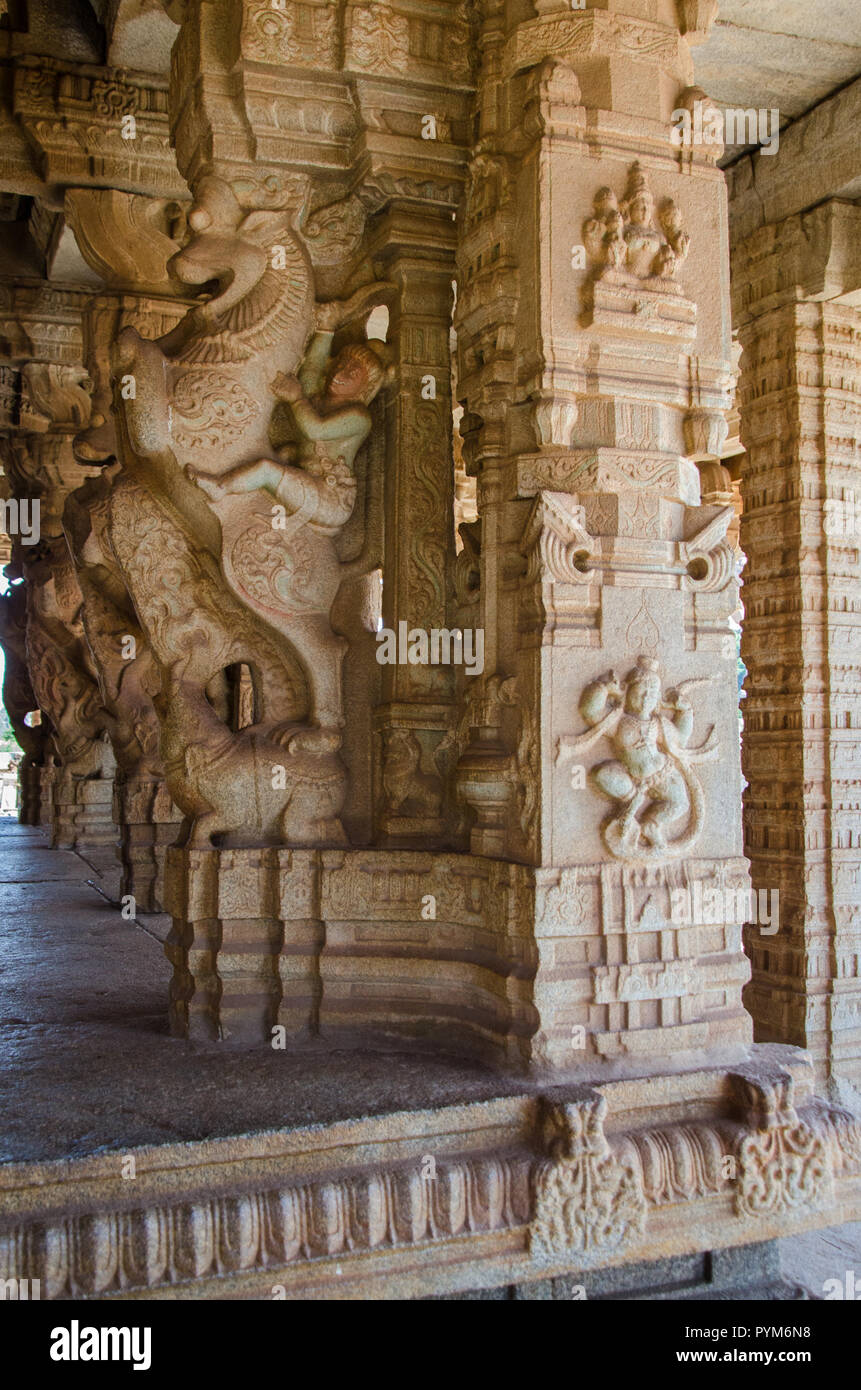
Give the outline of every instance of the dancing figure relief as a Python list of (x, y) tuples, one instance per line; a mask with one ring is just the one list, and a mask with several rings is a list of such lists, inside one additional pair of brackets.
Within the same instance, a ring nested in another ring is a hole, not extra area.
[(557, 763), (564, 763), (590, 750), (606, 737), (615, 757), (592, 768), (589, 776), (594, 786), (614, 803), (614, 812), (601, 829), (605, 845), (616, 858), (628, 860), (675, 858), (688, 852), (698, 840), (704, 825), (704, 796), (694, 765), (718, 757), (713, 727), (700, 745), (689, 747), (695, 717), (685, 689), (708, 682), (708, 676), (685, 680), (662, 697), (659, 663), (641, 656), (623, 681), (614, 671), (585, 687), (578, 708), (589, 730), (577, 736), (563, 736), (559, 741)]

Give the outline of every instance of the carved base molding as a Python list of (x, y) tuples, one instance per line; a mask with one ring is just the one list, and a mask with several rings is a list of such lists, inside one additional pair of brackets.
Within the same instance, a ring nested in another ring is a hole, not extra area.
[[(752, 1039), (740, 992), (748, 977), (735, 887), (743, 882), (744, 860), (686, 860), (673, 866), (590, 865), (548, 871), (477, 855), (399, 850), (273, 849), (168, 849), (164, 905), (175, 921), (165, 949), (175, 969), (171, 993), (172, 1028), (180, 1036), (271, 1044), (273, 1027), (283, 1026), (293, 1046), (317, 1038), (339, 1045), (424, 1043), (508, 1066), (541, 1066), (547, 1075), (570, 1075), (604, 1058), (620, 1071), (641, 1070), (651, 1057), (659, 1067), (671, 1053), (680, 1064), (694, 1065), (706, 1051), (739, 1057)], [(611, 940), (628, 927), (636, 938), (620, 961)], [(673, 906), (679, 895), (691, 906), (683, 921)], [(571, 962), (582, 967), (572, 979)]]
[(273, 1027), (283, 1026), (292, 1044), (320, 1036), (341, 1046), (352, 1037), (386, 1042), (432, 1038), (440, 1046), (518, 1063), (537, 1022), (530, 1000), (535, 948), (528, 945), (528, 869), (473, 857), (412, 852), (279, 849), (172, 850), (167, 852), (166, 903), (174, 922), (165, 950), (174, 967), (171, 995), (172, 1030), (180, 1036), (271, 1043)]
[[(57, 1162), (8, 1164), (0, 1168), (0, 1278), (41, 1279), (42, 1297), (410, 1298), (521, 1283), (575, 1271), (588, 1287), (588, 1271), (754, 1243), (852, 1218), (861, 1196), (861, 1121), (813, 1097), (810, 1055), (788, 1047), (751, 1047), (746, 1064), (733, 1072), (717, 1068), (528, 1093), (487, 1101), (195, 1143), (173, 1144)], [(131, 1154), (135, 1178), (123, 1178)]]
[(58, 769), (53, 780), (52, 815), (52, 848), (76, 849), (117, 845), (118, 832), (113, 817), (113, 800), (114, 784), (112, 778), (81, 778), (64, 775), (62, 769)]
[(120, 834), (120, 856), (122, 867), (120, 894), (134, 896), (137, 911), (160, 912), (164, 910), (164, 873), (167, 850), (176, 840), (182, 819), (181, 812), (174, 806), (164, 781), (129, 780), (116, 784), (115, 812)]
[[(19, 801), (18, 820), (21, 825), (36, 826), (46, 823), (42, 818), (43, 782), (49, 792), (51, 784), (44, 778), (48, 769), (43, 765), (33, 763), (26, 754), (18, 768)], [(47, 807), (48, 812), (47, 823), (50, 824), (50, 798)]]

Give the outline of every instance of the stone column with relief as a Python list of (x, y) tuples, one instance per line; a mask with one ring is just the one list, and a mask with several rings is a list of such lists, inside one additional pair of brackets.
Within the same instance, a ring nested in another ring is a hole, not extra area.
[(387, 845), (426, 848), (452, 842), (445, 812), (444, 741), (451, 719), (455, 678), (454, 668), (431, 661), (431, 633), (449, 628), (454, 545), (453, 508), (454, 467), (451, 444), (452, 416), (449, 349), (455, 234), (448, 209), (405, 210), (395, 202), (380, 226), (374, 248), (388, 278), (398, 286), (390, 312), (390, 331), (398, 357), (397, 390), (391, 393), (386, 432), (386, 518), (381, 622), (397, 639), (397, 659), (382, 667), (382, 699), (376, 713), (380, 773), (376, 794), (379, 839)]
[(15, 737), (24, 753), (18, 768), (18, 820), (23, 825), (50, 824), (51, 814), (50, 800), (43, 809), (43, 791), (47, 793), (51, 785), (44, 774), (52, 756), (53, 747), (49, 725), (42, 717), (29, 675), (26, 653), (27, 609), (26, 585), (21, 581), (10, 583), (5, 593), (0, 596), (0, 634), (5, 662), (3, 680), (3, 702)]
[(481, 599), (489, 662), (469, 696), (478, 714), (456, 775), (472, 814), (473, 852), (521, 860), (534, 866), (535, 1006), (542, 1022), (530, 1048), (533, 1064), (562, 1072), (590, 1067), (658, 1070), (705, 1055), (740, 1057), (751, 1037), (740, 993), (749, 971), (740, 943), (747, 875), (742, 853), (734, 613), (737, 607), (737, 557), (726, 539), (732, 507), (702, 502), (698, 464), (720, 457), (731, 383), (725, 190), (713, 147), (674, 144), (672, 114), (689, 100), (690, 48), (674, 21), (646, 23), (632, 5), (577, 13), (544, 4), (538, 17), (512, 27), (492, 5), (482, 35), (485, 63), (461, 244), (457, 325), (465, 449), (477, 474), (481, 532)]
[[(162, 685), (155, 702), (169, 788), (184, 814), (184, 842), (168, 855), (167, 898), (174, 918), (172, 1016), (177, 1032), (261, 1040), (278, 1024), (294, 1037), (317, 1030), (323, 926), (347, 880), (361, 891), (372, 879), (346, 852), (380, 834), (391, 846), (438, 841), (447, 835), (438, 754), (449, 719), (450, 670), (394, 671), (384, 694), (377, 742), (371, 720), (384, 677), (374, 657), (381, 588), (394, 620), (445, 628), (453, 544), (449, 336), (454, 229), (462, 156), (452, 137), (453, 113), (464, 130), (469, 76), (464, 18), (365, 6), (232, 3), (236, 45), (226, 42), (223, 4), (202, 0), (185, 8), (173, 55), (170, 101), (178, 164), (192, 192), (188, 237), (172, 268), (198, 302), (171, 333), (120, 333), (113, 373), (136, 377), (137, 400), (117, 398), (123, 466), (110, 485), (108, 540), (132, 597)], [(377, 952), (366, 945), (363, 901), (342, 932), (330, 930), (329, 1029), (356, 1026), (379, 996)], [(244, 668), (246, 720), (235, 721), (216, 691), (226, 671)], [(369, 337), (369, 314), (389, 307), (390, 342)], [(227, 89), (242, 62), (244, 111)], [(423, 378), (435, 376), (434, 397), (422, 396)], [(401, 113), (394, 138), (389, 126), (393, 101)], [(455, 91), (443, 81), (457, 67)]]
[[(112, 810), (114, 761), (95, 663), (82, 626), (82, 596), (61, 524), (66, 496), (86, 479), (90, 471), (75, 458), (72, 443), (75, 433), (88, 423), (90, 411), (89, 382), (83, 362), (81, 327), (82, 293), (42, 284), (18, 286), (8, 297), (4, 332), (10, 364), (8, 370), (13, 402), (9, 428), (4, 440), (5, 470), (17, 509), (18, 529), (10, 574), (13, 580), (24, 580), (26, 607), (25, 649), (31, 686), (47, 733), (39, 776), (40, 823), (51, 825), (54, 845), (72, 848), (102, 848), (117, 842)], [(35, 815), (35, 786), (29, 787), (28, 803)]]
[(861, 212), (849, 203), (830, 199), (814, 209), (752, 232), (732, 246), (734, 312), (742, 347), (739, 403), (743, 446), (741, 541), (746, 557), (742, 654), (747, 671), (744, 709), (745, 845), (758, 898), (778, 900), (773, 930), (754, 924), (747, 930), (754, 975), (745, 997), (761, 1040), (796, 1044), (811, 1050), (819, 1078), (858, 1089), (861, 1084), (861, 989), (858, 966), (861, 937), (859, 819), (856, 789), (859, 761), (861, 482), (857, 453), (861, 408), (858, 385), (861, 339), (857, 246), (861, 228)]
[[(185, 216), (182, 203), (107, 189), (68, 189), (64, 205), (66, 221), (86, 262), (105, 281), (105, 288), (87, 299), (83, 313), (84, 351), (92, 388), (92, 408), (87, 428), (74, 438), (76, 458), (96, 472), (66, 500), (64, 526), (83, 597), (82, 618), (87, 641), (95, 659), (116, 762), (115, 805), (121, 867), (120, 894), (143, 912), (162, 911), (165, 855), (179, 832), (182, 817), (168, 792), (159, 745), (159, 727), (152, 700), (161, 686), (154, 658), (107, 537), (108, 501), (117, 467), (117, 445), (110, 358), (115, 339), (128, 325), (154, 337), (173, 329), (186, 309), (167, 273), (167, 260), (179, 250)], [(120, 400), (137, 390), (130, 374), (119, 379), (115, 387)]]
[(741, 937), (751, 906), (743, 843), (736, 645), (740, 554), (727, 538), (734, 518), (722, 458), (733, 385), (726, 196), (716, 145), (680, 118), (705, 97), (692, 85), (691, 43), (700, 39), (715, 6), (681, 3), (648, 20), (627, 0), (580, 12), (549, 0), (521, 23), (493, 0), (484, 7), (476, 127), (458, 251), (458, 378), (465, 460), (477, 479), (479, 519), (457, 589), (463, 605), (475, 590), (486, 632), (486, 673), (468, 687), (457, 736), (456, 785), (470, 821), (471, 853), (529, 867), (519, 906), (528, 919), (534, 1028), (522, 1046), (530, 1070), (559, 1086), (547, 1111), (547, 1161), (536, 1181), (530, 1250), (538, 1262), (569, 1256), (579, 1268), (620, 1259), (645, 1238), (651, 1259), (666, 1248), (647, 1211), (664, 1179), (618, 1135), (659, 1111), (669, 1152), (688, 1150), (682, 1124), (695, 1115), (712, 1136), (682, 1186), (688, 1204), (707, 1191), (732, 1196), (721, 1244), (770, 1238), (825, 1208), (837, 1174), (858, 1164), (846, 1116), (816, 1119), (811, 1062), (803, 1051), (756, 1047), (741, 994), (750, 972)]

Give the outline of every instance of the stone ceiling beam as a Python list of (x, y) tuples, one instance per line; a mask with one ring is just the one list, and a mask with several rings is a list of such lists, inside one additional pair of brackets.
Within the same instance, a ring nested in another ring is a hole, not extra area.
[(834, 197), (849, 200), (861, 199), (861, 145), (857, 136), (861, 117), (861, 82), (860, 78), (816, 107), (781, 133), (779, 151), (772, 156), (758, 152), (746, 155), (727, 170), (730, 202), (730, 230), (733, 243), (743, 240), (764, 225), (778, 222)]
[(63, 64), (60, 60), (30, 56), (20, 58), (0, 115), (3, 140), (0, 158), (0, 186), (29, 195), (50, 196), (66, 186), (110, 187), (154, 196), (188, 198), (188, 189), (176, 166), (169, 135), (167, 80), (149, 74), (122, 72), (104, 66)]

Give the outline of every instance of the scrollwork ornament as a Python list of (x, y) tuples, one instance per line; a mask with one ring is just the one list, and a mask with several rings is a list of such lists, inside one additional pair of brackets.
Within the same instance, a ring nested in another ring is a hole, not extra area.
[(593, 1093), (586, 1099), (551, 1107), (551, 1122), (557, 1131), (550, 1141), (551, 1160), (539, 1166), (534, 1176), (535, 1212), (530, 1229), (530, 1252), (539, 1263), (563, 1256), (576, 1258), (580, 1267), (605, 1260), (609, 1255), (634, 1243), (644, 1231), (647, 1205), (641, 1181), (632, 1163), (619, 1161), (607, 1142), (602, 1128), (607, 1107), (605, 1097)]

